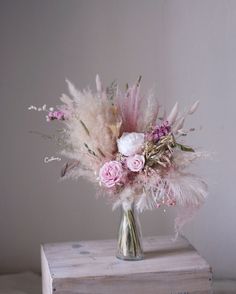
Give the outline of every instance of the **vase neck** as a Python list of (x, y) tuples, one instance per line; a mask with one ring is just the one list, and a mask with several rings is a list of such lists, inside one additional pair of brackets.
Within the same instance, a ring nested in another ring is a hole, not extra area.
[(135, 202), (126, 200), (122, 202), (122, 208), (124, 211), (133, 210), (134, 210), (134, 203)]
[(117, 257), (121, 259), (128, 260), (139, 260), (143, 258), (142, 242), (140, 222), (135, 211), (134, 201), (127, 201), (127, 200), (122, 202), (122, 208), (120, 228), (119, 229), (118, 242)]

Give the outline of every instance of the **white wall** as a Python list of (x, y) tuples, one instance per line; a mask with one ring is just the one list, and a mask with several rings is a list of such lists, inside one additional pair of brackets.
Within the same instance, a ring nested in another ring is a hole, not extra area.
[[(39, 244), (43, 242), (90, 239), (115, 238), (119, 219), (119, 212), (113, 213), (104, 199), (94, 200), (94, 189), (82, 179), (79, 183), (70, 181), (58, 183), (60, 163), (44, 165), (43, 156), (55, 154), (53, 145), (37, 136), (27, 134), (29, 130), (37, 130), (47, 133), (49, 130), (40, 113), (26, 111), (28, 105), (56, 104), (61, 93), (67, 89), (63, 78), (68, 77), (79, 87), (92, 85), (96, 73), (100, 73), (104, 81), (108, 83), (116, 77), (123, 84), (127, 81), (132, 82), (139, 74), (143, 74), (143, 91), (156, 84), (157, 94), (161, 102), (169, 107), (178, 99), (183, 107), (197, 98), (201, 99), (201, 107), (196, 114), (189, 122), (189, 126), (203, 126), (203, 130), (191, 137), (192, 143), (216, 153), (215, 157), (201, 165), (202, 173), (208, 177), (210, 185), (210, 196), (208, 202), (193, 222), (186, 227), (185, 231), (187, 236), (212, 266), (215, 276), (236, 278), (236, 236), (235, 232), (236, 218), (236, 204), (234, 188), (235, 175), (234, 138), (236, 78), (236, 1), (203, 0), (187, 1), (152, 1), (130, 0), (126, 1), (104, 0), (95, 1), (89, 0), (14, 1), (2, 0), (0, 4), (0, 47), (1, 147), (0, 250), (0, 272), (12, 272), (25, 269), (39, 270)], [(166, 214), (161, 210), (144, 213), (141, 218), (144, 235), (173, 233), (173, 214), (170, 210)]]

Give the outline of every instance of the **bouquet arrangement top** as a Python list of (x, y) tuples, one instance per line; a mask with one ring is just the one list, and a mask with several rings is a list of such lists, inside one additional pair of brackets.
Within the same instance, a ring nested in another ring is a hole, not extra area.
[(133, 86), (127, 85), (123, 93), (114, 81), (108, 88), (103, 88), (99, 76), (96, 76), (96, 92), (86, 89), (82, 91), (77, 90), (73, 84), (67, 80), (70, 97), (64, 94), (60, 98), (63, 104), (54, 108), (44, 105), (39, 108), (32, 106), (28, 108), (46, 112), (46, 118), (47, 122), (60, 121), (63, 125), (63, 130), (56, 138), (60, 148), (60, 153), (70, 160), (62, 167), (61, 176), (76, 178), (83, 176), (97, 184), (101, 193), (106, 195), (113, 203), (114, 207), (121, 205), (128, 206), (134, 204), (139, 211), (156, 208), (162, 205), (173, 206), (178, 206), (183, 208), (176, 219), (176, 231), (180, 230), (182, 226), (204, 202), (207, 194), (207, 185), (200, 177), (189, 172), (187, 168), (197, 159), (204, 156), (203, 152), (197, 151), (183, 143), (183, 139), (194, 129), (185, 129), (184, 124), (187, 116), (193, 114), (199, 105), (199, 101), (196, 102), (187, 110), (180, 114), (177, 102), (167, 116), (161, 108), (152, 92), (145, 96), (140, 93), (141, 76)]

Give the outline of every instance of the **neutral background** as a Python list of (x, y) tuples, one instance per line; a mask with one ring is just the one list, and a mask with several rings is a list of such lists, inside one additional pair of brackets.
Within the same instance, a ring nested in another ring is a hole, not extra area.
[[(93, 86), (96, 73), (100, 73), (104, 82), (108, 83), (117, 78), (121, 85), (135, 80), (140, 73), (143, 77), (143, 93), (155, 84), (157, 97), (169, 109), (177, 99), (181, 106), (190, 105), (196, 98), (201, 100), (201, 106), (196, 114), (188, 122), (189, 127), (195, 126), (203, 129), (189, 137), (189, 142), (213, 152), (213, 159), (204, 162), (198, 169), (208, 179), (210, 191), (207, 203), (192, 223), (186, 226), (185, 234), (212, 266), (216, 277), (236, 278), (236, 224), (235, 163), (236, 55), (236, 1), (218, 0), (173, 1), (105, 0), (94, 1), (90, 0), (53, 0), (49, 1), (23, 0), (0, 0), (0, 95), (1, 151), (0, 168), (1, 172), (0, 225), (0, 272), (5, 273), (28, 269), (40, 270), (39, 243), (82, 239), (92, 239), (115, 238), (119, 219), (119, 212), (112, 212), (104, 199), (94, 199), (95, 190), (85, 181), (59, 183), (60, 163), (43, 164), (44, 156), (55, 155), (53, 143), (28, 132), (32, 130), (47, 133), (52, 131), (40, 113), (26, 111), (29, 105), (57, 104), (59, 95), (66, 90), (65, 77), (69, 77), (78, 87)], [(162, 209), (151, 212), (147, 212), (142, 215), (141, 220), (144, 235), (155, 235), (173, 233), (174, 212), (168, 209), (166, 213)]]

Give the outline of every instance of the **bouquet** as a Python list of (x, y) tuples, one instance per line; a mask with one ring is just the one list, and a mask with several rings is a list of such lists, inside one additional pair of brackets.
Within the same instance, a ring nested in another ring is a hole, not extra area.
[(194, 149), (183, 142), (188, 133), (194, 131), (194, 128), (186, 129), (184, 125), (186, 118), (194, 113), (199, 105), (199, 100), (181, 114), (177, 102), (167, 116), (152, 92), (145, 96), (140, 93), (141, 76), (133, 86), (127, 85), (123, 92), (114, 81), (109, 87), (104, 88), (99, 77), (96, 75), (96, 92), (89, 89), (79, 91), (70, 81), (66, 80), (70, 96), (63, 94), (60, 99), (62, 104), (54, 108), (44, 105), (39, 108), (32, 106), (28, 108), (46, 112), (47, 122), (58, 122), (62, 124), (62, 131), (57, 134), (55, 138), (60, 150), (60, 154), (69, 159), (61, 169), (61, 178), (78, 178), (82, 176), (97, 185), (98, 193), (106, 196), (115, 208), (121, 205), (129, 207), (133, 204), (140, 213), (147, 209), (159, 208), (161, 206), (177, 206), (182, 208), (177, 216), (175, 223), (176, 232), (179, 232), (186, 221), (192, 217), (196, 210), (200, 208), (204, 202), (207, 194), (207, 184), (197, 175), (189, 172), (188, 167), (199, 158), (205, 157), (205, 153)]

